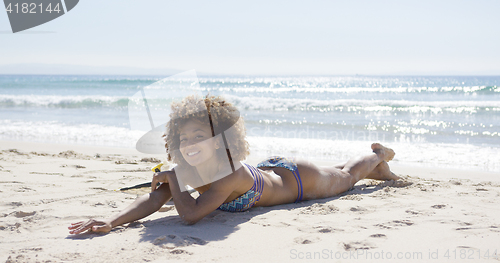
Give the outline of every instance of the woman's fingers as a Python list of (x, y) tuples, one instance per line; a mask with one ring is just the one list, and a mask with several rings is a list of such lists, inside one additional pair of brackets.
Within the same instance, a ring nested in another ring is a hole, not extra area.
[(82, 221), (80, 222), (75, 223), (71, 223), (71, 225), (67, 228), (69, 229), (73, 229), (77, 228), (83, 224), (84, 222)]
[(94, 223), (92, 219), (91, 221), (88, 222), (80, 225), (79, 226), (75, 226), (71, 232), (70, 230), (70, 234), (79, 234), (83, 232), (88, 230), (92, 227)]
[(156, 190), (156, 186), (158, 182), (156, 178), (156, 173), (153, 177), (151, 184), (151, 192), (154, 192)]
[(166, 183), (168, 182), (166, 174), (168, 173), (166, 172), (158, 172), (154, 174), (153, 177), (151, 184), (151, 192), (155, 191), (158, 188), (156, 187), (158, 183)]

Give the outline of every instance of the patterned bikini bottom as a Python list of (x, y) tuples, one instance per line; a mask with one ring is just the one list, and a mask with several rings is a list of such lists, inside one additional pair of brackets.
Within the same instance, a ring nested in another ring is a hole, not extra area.
[(278, 156), (272, 156), (261, 162), (257, 165), (257, 168), (262, 167), (280, 167), (285, 168), (291, 171), (293, 174), (296, 180), (298, 187), (298, 196), (295, 202), (295, 203), (300, 202), (303, 198), (303, 189), (300, 175), (298, 169), (297, 165), (293, 160)]

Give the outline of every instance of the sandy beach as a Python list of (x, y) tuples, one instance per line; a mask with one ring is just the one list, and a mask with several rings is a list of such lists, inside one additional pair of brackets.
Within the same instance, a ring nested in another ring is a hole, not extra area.
[[(337, 197), (272, 207), (254, 208), (242, 213), (214, 212), (196, 224), (189, 226), (182, 223), (171, 201), (158, 212), (136, 222), (116, 228), (108, 234), (87, 233), (74, 236), (68, 233), (68, 224), (90, 218), (103, 218), (119, 211), (134, 201), (139, 192), (121, 192), (116, 189), (150, 181), (152, 173), (149, 169), (164, 159), (164, 155), (143, 155), (132, 149), (4, 141), (0, 141), (0, 262), (247, 262), (311, 262), (390, 261), (397, 262), (420, 261), (453, 262), (499, 261), (500, 218), (500, 174), (487, 172), (402, 166), (395, 163), (391, 167), (402, 179), (397, 181), (362, 180), (351, 190)], [(260, 159), (251, 156), (246, 162), (255, 166)], [(322, 161), (319, 165), (332, 165), (336, 162)]]

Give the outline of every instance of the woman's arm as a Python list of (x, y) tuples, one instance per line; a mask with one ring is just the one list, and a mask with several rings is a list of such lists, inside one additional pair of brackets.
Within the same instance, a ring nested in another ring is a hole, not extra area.
[(135, 200), (134, 202), (119, 213), (105, 220), (99, 220), (91, 219), (87, 221), (82, 221), (77, 223), (73, 223), (69, 228), (70, 230), (70, 234), (78, 234), (88, 230), (98, 232), (108, 232), (114, 227), (143, 218), (159, 210), (172, 196), (168, 184), (164, 183), (156, 191), (142, 196)]
[(207, 215), (216, 210), (229, 196), (236, 188), (238, 183), (238, 176), (234, 173), (223, 178), (211, 184), (210, 189), (201, 194), (196, 200), (190, 195), (188, 191), (181, 191), (178, 182), (175, 172), (167, 174), (167, 178), (171, 193), (173, 197), (175, 206), (182, 220), (188, 224), (193, 224), (197, 222)]

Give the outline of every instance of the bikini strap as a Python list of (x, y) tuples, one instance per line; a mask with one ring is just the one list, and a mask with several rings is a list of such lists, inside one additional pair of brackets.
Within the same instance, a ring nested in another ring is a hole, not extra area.
[(254, 183), (252, 187), (253, 190), (257, 192), (262, 193), (264, 185), (264, 181), (262, 173), (256, 168), (252, 166), (245, 163), (245, 164), (250, 171), (254, 179)]

